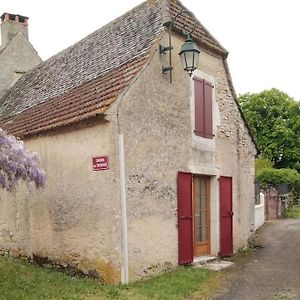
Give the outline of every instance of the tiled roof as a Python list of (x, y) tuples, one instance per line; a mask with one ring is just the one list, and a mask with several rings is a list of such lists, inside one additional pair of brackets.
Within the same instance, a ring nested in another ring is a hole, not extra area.
[[(38, 133), (42, 131), (70, 124), (95, 116), (104, 112), (130, 82), (146, 63), (157, 40), (164, 29), (164, 25), (168, 19), (173, 17), (184, 8), (179, 1), (169, 0), (162, 0), (152, 1), (148, 0), (127, 13), (91, 34), (77, 43), (49, 59), (22, 77), (0, 101), (0, 126), (10, 133), (22, 137)], [(209, 33), (198, 21), (193, 37), (199, 41), (200, 45), (226, 57), (227, 52)], [(175, 30), (180, 28), (183, 22), (191, 22), (189, 17), (182, 15), (177, 20), (174, 25)]]
[(60, 126), (74, 123), (88, 118), (103, 113), (111, 103), (115, 100), (118, 95), (131, 80), (135, 76), (137, 72), (144, 63), (146, 57), (139, 60), (135, 60), (124, 65), (108, 74), (99, 77), (81, 85), (63, 94), (53, 98), (51, 101), (45, 101), (11, 118), (4, 126), (5, 130), (18, 136), (24, 136), (41, 132), (42, 131), (55, 128)]

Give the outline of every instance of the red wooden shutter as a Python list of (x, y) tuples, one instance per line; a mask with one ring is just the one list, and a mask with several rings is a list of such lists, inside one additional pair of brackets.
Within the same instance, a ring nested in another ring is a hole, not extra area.
[(232, 201), (232, 177), (225, 177), (221, 176), (220, 179), (220, 237), (220, 256), (232, 256), (233, 252), (233, 213), (232, 208), (233, 210)]
[(208, 138), (212, 138), (213, 136), (213, 129), (212, 110), (212, 89), (213, 87), (210, 82), (206, 81), (204, 81), (204, 137)]
[(194, 77), (194, 85), (195, 105), (195, 134), (197, 135), (204, 136), (204, 80), (196, 77)]
[(192, 174), (179, 172), (178, 175), (178, 232), (179, 260), (179, 264), (191, 264), (193, 260), (193, 236), (192, 207)]
[(194, 77), (194, 84), (195, 106), (195, 134), (207, 138), (213, 138), (213, 126), (212, 95), (212, 91), (213, 87), (211, 83), (200, 78)]

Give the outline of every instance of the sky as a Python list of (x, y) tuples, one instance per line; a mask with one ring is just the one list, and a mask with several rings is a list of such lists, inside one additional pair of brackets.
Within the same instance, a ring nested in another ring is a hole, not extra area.
[[(285, 92), (296, 100), (300, 100), (300, 27), (299, 0), (202, 0), (180, 0), (229, 52), (228, 61), (233, 81), (237, 94), (250, 93), (256, 93), (266, 89), (276, 88)], [(29, 40), (43, 60), (45, 60), (78, 41), (107, 23), (121, 15), (142, 2), (142, 0), (87, 0), (83, 1), (59, 0), (44, 1), (34, 0), (0, 0), (0, 14), (6, 12), (23, 15), (29, 17)]]

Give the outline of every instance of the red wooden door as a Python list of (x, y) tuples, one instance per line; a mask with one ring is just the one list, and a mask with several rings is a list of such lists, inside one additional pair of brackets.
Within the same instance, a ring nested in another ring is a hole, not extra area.
[(193, 217), (192, 200), (192, 174), (179, 172), (178, 175), (178, 235), (179, 257), (179, 264), (188, 264), (192, 263), (193, 259), (193, 222), (192, 215)]
[(231, 256), (233, 253), (233, 219), (232, 196), (232, 177), (220, 177), (220, 256)]

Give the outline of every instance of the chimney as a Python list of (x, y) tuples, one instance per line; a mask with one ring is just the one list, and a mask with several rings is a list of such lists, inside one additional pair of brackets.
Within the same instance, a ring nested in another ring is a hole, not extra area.
[(28, 17), (7, 13), (3, 13), (1, 17), (1, 49), (5, 48), (6, 46), (9, 42), (16, 34), (20, 32), (24, 34), (24, 35), (28, 40)]

